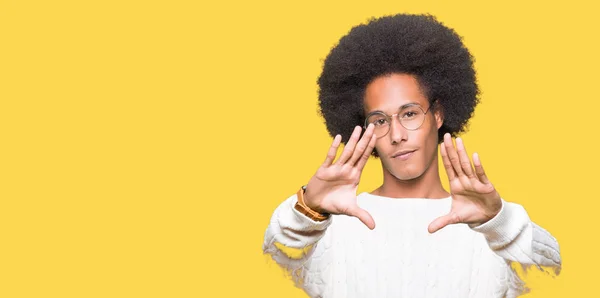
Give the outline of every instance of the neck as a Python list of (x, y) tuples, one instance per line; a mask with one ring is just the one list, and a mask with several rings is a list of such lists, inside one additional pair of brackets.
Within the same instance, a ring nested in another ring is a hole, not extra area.
[(393, 198), (426, 198), (435, 199), (446, 198), (451, 195), (443, 188), (439, 174), (437, 151), (436, 154), (430, 165), (422, 175), (413, 179), (407, 180), (401, 180), (392, 175), (388, 170), (383, 167), (383, 184), (371, 193), (375, 195)]

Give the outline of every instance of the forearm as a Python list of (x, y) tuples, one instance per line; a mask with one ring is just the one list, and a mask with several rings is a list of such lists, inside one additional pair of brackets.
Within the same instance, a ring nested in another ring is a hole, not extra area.
[(316, 243), (322, 238), (327, 228), (331, 224), (332, 218), (320, 222), (314, 221), (297, 211), (294, 207), (297, 201), (297, 196), (293, 195), (279, 205), (273, 214), (265, 234), (263, 245), (263, 252), (271, 255), (280, 265), (289, 269), (293, 269), (297, 268), (311, 255), (311, 251)]
[(520, 205), (503, 201), (502, 209), (498, 215), (484, 224), (476, 227), (472, 227), (473, 230), (483, 233), (491, 249), (506, 260), (518, 262), (522, 264), (553, 267), (556, 273), (559, 273), (561, 266), (561, 259), (559, 245), (556, 239), (547, 231), (531, 221), (525, 209)]

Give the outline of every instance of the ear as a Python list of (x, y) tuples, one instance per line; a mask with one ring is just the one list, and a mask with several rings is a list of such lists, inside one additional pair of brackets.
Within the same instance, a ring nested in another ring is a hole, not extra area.
[(437, 129), (439, 130), (442, 125), (443, 125), (444, 119), (444, 115), (442, 106), (436, 101), (435, 106), (434, 115), (436, 122)]

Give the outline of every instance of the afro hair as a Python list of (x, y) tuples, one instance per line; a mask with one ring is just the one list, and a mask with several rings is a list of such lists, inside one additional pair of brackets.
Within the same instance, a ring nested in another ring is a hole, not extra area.
[[(369, 20), (368, 24), (361, 24), (351, 29), (330, 52), (324, 62), (322, 73), (318, 79), (320, 115), (324, 118), (328, 132), (332, 137), (338, 134), (342, 135), (342, 142), (347, 142), (355, 126), (364, 124), (365, 118), (363, 110), (365, 89), (370, 82), (381, 76), (395, 73), (414, 75), (430, 103), (436, 99), (444, 114), (444, 123), (438, 131), (438, 139), (440, 143), (445, 133), (449, 133), (454, 137), (463, 132), (479, 101), (479, 91), (473, 66), (474, 58), (463, 44), (460, 36), (452, 29), (445, 26), (431, 15), (420, 15), (399, 14)], [(372, 154), (377, 157), (377, 153), (375, 149)]]

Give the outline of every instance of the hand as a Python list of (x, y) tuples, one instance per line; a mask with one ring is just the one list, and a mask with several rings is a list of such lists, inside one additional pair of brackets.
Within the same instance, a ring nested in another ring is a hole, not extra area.
[(449, 134), (445, 134), (443, 143), (439, 145), (443, 162), (449, 181), (452, 203), (450, 213), (434, 220), (428, 227), (428, 232), (433, 233), (450, 224), (462, 223), (471, 224), (481, 224), (486, 222), (498, 214), (502, 206), (501, 197), (487, 177), (477, 153), (473, 154), (474, 171), (461, 138), (456, 138), (456, 149)]
[(338, 148), (341, 142), (341, 135), (336, 135), (325, 160), (316, 173), (308, 182), (306, 192), (304, 196), (305, 202), (308, 207), (320, 213), (341, 214), (356, 217), (364, 223), (369, 229), (375, 229), (375, 223), (371, 215), (366, 211), (357, 205), (357, 200), (356, 193), (362, 171), (370, 156), (375, 145), (376, 139), (374, 132), (374, 125), (370, 124), (360, 140), (361, 127), (357, 126), (354, 130), (343, 151), (338, 160), (334, 163)]

